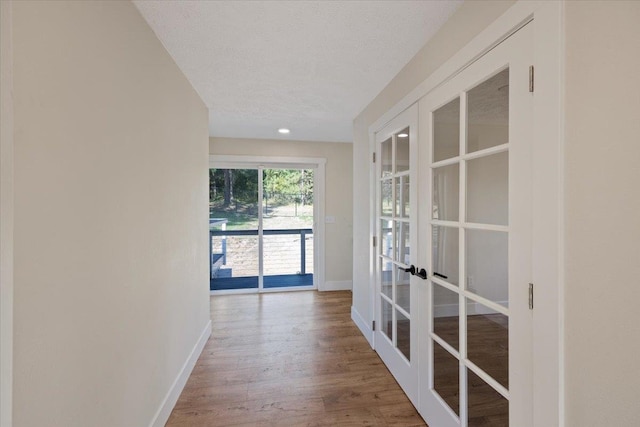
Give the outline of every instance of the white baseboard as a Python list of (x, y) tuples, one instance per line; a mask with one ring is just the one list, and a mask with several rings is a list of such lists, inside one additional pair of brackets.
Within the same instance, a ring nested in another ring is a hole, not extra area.
[(348, 290), (352, 290), (352, 280), (347, 280), (345, 281), (326, 281), (323, 286), (318, 291), (333, 291)]
[(373, 342), (373, 332), (370, 325), (360, 314), (353, 305), (351, 308), (351, 317), (353, 321), (360, 330), (369, 343), (372, 348), (374, 347)]
[(179, 397), (182, 392), (191, 373), (211, 334), (212, 326), (211, 320), (209, 320), (202, 333), (184, 364), (177, 377), (174, 381), (152, 421), (149, 427), (164, 427)]

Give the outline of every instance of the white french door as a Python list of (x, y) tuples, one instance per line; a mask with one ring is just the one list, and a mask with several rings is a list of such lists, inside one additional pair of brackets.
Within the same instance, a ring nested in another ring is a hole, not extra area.
[(418, 406), (419, 370), (417, 317), (418, 305), (415, 289), (419, 280), (415, 266), (417, 258), (416, 246), (417, 242), (416, 228), (417, 224), (416, 206), (417, 196), (416, 174), (417, 170), (417, 128), (418, 116), (416, 104), (389, 123), (385, 128), (376, 133), (376, 238), (377, 242), (375, 259), (376, 271), (375, 313), (375, 348), (396, 379), (415, 406)]
[(420, 187), (418, 237), (418, 258), (427, 267), (429, 281), (421, 283), (419, 309), (424, 315), (420, 327), (420, 412), (429, 425), (436, 427), (512, 426), (527, 427), (532, 425), (532, 313), (529, 308), (529, 283), (531, 279), (531, 166), (533, 94), (529, 92), (529, 67), (532, 63), (532, 25), (526, 25), (492, 50), (420, 100)]

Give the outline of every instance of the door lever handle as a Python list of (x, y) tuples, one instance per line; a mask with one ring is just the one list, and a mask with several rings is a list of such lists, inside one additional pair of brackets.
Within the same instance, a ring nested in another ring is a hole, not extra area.
[(412, 275), (415, 275), (416, 273), (416, 267), (413, 265), (409, 266), (411, 267), (405, 268), (400, 267), (403, 271), (408, 272)]
[(414, 274), (424, 280), (428, 279), (427, 278), (427, 271), (423, 268), (421, 269)]

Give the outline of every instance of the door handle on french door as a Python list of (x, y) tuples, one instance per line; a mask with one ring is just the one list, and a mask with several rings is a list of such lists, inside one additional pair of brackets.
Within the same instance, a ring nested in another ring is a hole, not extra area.
[(421, 269), (414, 274), (424, 280), (428, 279), (427, 278), (427, 271), (423, 268)]
[(411, 267), (405, 268), (400, 267), (403, 271), (408, 272), (412, 275), (415, 275), (416, 273), (416, 267), (413, 265), (409, 266)]

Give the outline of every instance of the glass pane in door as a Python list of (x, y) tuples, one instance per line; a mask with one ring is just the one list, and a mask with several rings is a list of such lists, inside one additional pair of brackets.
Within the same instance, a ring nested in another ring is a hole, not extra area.
[(408, 222), (400, 221), (396, 221), (396, 253), (395, 260), (402, 264), (409, 265), (410, 263), (410, 225)]
[(263, 288), (274, 288), (308, 286), (313, 286), (313, 200), (313, 169), (263, 169)]
[(466, 233), (466, 288), (477, 295), (502, 305), (508, 308), (508, 232), (468, 229)]
[(456, 350), (459, 351), (459, 298), (457, 293), (453, 292), (442, 286), (433, 283), (432, 300), (433, 332), (440, 338)]
[(459, 229), (454, 227), (432, 226), (433, 252), (433, 258), (432, 262), (433, 274), (437, 277), (450, 283), (456, 285), (458, 284), (459, 268)]
[(467, 97), (468, 111), (467, 152), (469, 153), (499, 145), (508, 143), (509, 137), (509, 69), (505, 69), (469, 91)]
[(467, 325), (467, 356), (469, 360), (479, 367), (506, 388), (508, 388), (508, 362), (509, 358), (508, 345), (508, 339), (509, 321), (508, 317), (489, 308), (467, 299), (468, 312), (466, 321)]
[(458, 359), (450, 353), (443, 347), (433, 340), (433, 351), (434, 377), (433, 388), (454, 412), (459, 416), (459, 383), (460, 369)]
[(410, 277), (411, 277), (409, 272), (405, 272), (403, 268), (395, 267), (397, 273), (396, 278), (396, 301), (397, 305), (403, 309), (408, 313), (410, 313)]
[(467, 222), (501, 225), (508, 225), (508, 151), (467, 161)]
[(396, 179), (396, 195), (397, 193), (396, 215), (400, 217), (407, 218), (410, 216), (410, 179), (409, 175), (406, 175)]
[(409, 128), (405, 128), (396, 135), (396, 145), (395, 172), (397, 173), (409, 170), (410, 153), (409, 134)]
[(397, 322), (397, 347), (407, 360), (410, 360), (410, 351), (411, 347), (410, 332), (410, 319), (403, 314), (400, 310), (396, 310)]
[(211, 263), (210, 269), (211, 273), (210, 290), (249, 289), (258, 287), (259, 264), (258, 233), (258, 169), (210, 169), (210, 210), (209, 221), (210, 225)]
[(496, 391), (473, 372), (467, 368), (468, 407), (468, 427), (509, 427), (509, 402), (500, 394)]
[(433, 112), (433, 163), (460, 155), (460, 99), (457, 98)]
[(393, 183), (392, 179), (384, 179), (381, 183), (381, 215), (387, 217), (391, 217), (393, 212)]
[[(380, 251), (381, 255), (392, 260), (393, 256), (393, 220), (381, 219), (380, 222)], [(381, 261), (385, 263), (385, 260)]]
[(459, 221), (459, 163), (433, 169), (433, 180), (432, 197), (433, 201), (432, 208), (432, 218), (438, 220), (455, 221)]
[(380, 151), (381, 173), (382, 177), (388, 177), (392, 175), (393, 171), (393, 161), (392, 152), (393, 154), (392, 145), (392, 139), (390, 138), (382, 142)]
[(394, 298), (393, 297), (393, 284), (392, 269), (397, 269), (390, 261), (386, 260), (382, 260), (381, 265), (380, 277), (381, 285), (381, 292), (390, 299)]
[(392, 304), (388, 302), (385, 298), (381, 298), (381, 305), (382, 303), (381, 312), (381, 324), (380, 326), (382, 331), (389, 339), (389, 340), (393, 341), (393, 311)]

